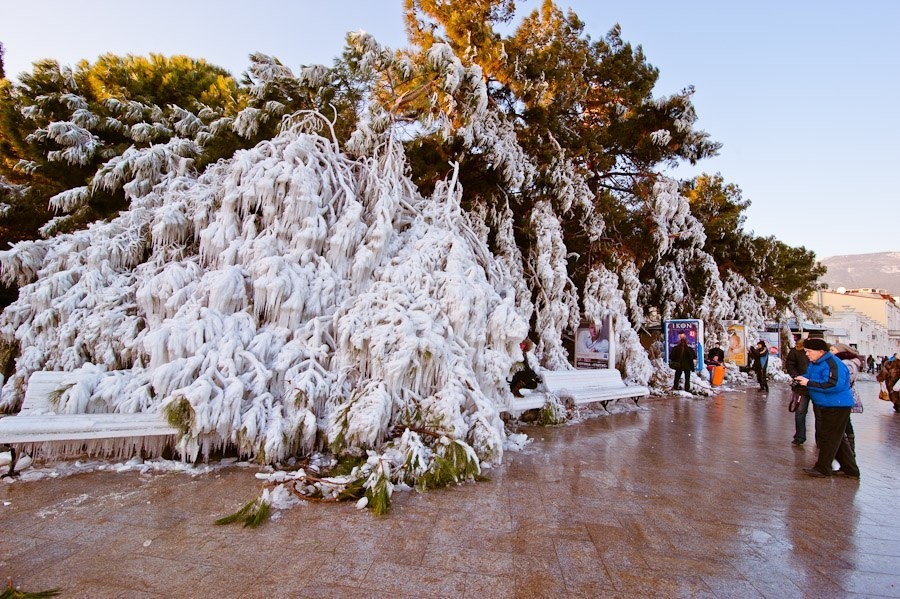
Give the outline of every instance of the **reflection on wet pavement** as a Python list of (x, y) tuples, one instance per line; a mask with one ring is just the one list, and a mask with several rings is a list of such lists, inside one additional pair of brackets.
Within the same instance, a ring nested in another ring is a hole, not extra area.
[(525, 429), (535, 440), (522, 452), (506, 454), (503, 466), (487, 471), (490, 481), (424, 493), (397, 493), (391, 515), (378, 519), (350, 504), (303, 504), (256, 530), (211, 525), (213, 520), (236, 509), (260, 490), (251, 469), (232, 467), (199, 476), (96, 472), (38, 481), (0, 484), (0, 574), (28, 591), (61, 588), (64, 597), (304, 597), (308, 596), (649, 597), (900, 597), (900, 525), (898, 521), (900, 418), (889, 403), (877, 400), (877, 383), (860, 380), (866, 413), (853, 416), (861, 481), (840, 477), (813, 479), (800, 472), (815, 462), (811, 414), (807, 444), (792, 447), (793, 415), (787, 412), (788, 387), (774, 384), (768, 396), (751, 389), (724, 392), (713, 398), (664, 398), (642, 401), (643, 408), (590, 418), (567, 426)]

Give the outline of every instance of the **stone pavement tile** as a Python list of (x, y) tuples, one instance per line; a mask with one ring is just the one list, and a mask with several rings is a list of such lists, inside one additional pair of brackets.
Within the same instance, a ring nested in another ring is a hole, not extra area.
[(543, 578), (535, 576), (531, 576), (526, 579), (517, 578), (515, 581), (515, 587), (511, 596), (517, 599), (554, 599), (566, 596), (572, 596), (567, 593), (565, 585), (557, 578)]
[(622, 498), (615, 498), (605, 499), (594, 496), (574, 502), (569, 502), (564, 499), (555, 498), (555, 502), (560, 502), (563, 507), (571, 512), (573, 518), (586, 524), (617, 526), (621, 523), (618, 518), (619, 513), (633, 514), (638, 518), (643, 512), (643, 507), (638, 505), (622, 506), (617, 504), (628, 501)]
[(599, 587), (614, 588), (607, 569), (598, 551), (592, 542), (564, 539), (556, 539), (555, 543), (562, 576), (567, 589), (571, 589), (583, 583), (590, 583)]
[[(69, 590), (88, 593), (108, 589), (148, 593), (160, 596), (191, 596), (196, 590), (196, 581), (211, 573), (211, 567), (182, 560), (171, 560), (148, 556), (128, 555), (98, 556), (90, 552), (83, 552), (58, 562), (48, 562), (40, 580), (16, 579), (29, 588), (60, 587), (67, 596)], [(101, 564), (115, 565), (113, 571), (97, 566)]]
[(641, 548), (637, 547), (627, 546), (628, 547), (614, 548), (609, 547), (603, 548), (598, 547), (598, 554), (600, 555), (602, 562), (606, 567), (608, 572), (615, 570), (638, 568), (646, 568), (647, 564)]
[[(346, 599), (350, 596), (354, 599), (384, 599), (385, 595), (382, 591), (375, 591), (347, 585), (314, 581), (298, 589), (293, 589), (289, 597), (303, 599)], [(390, 598), (403, 599), (414, 599), (421, 595), (410, 595), (398, 593), (392, 593)], [(246, 598), (253, 599), (251, 595)]]
[(38, 539), (25, 533), (21, 533), (13, 531), (8, 531), (3, 533), (0, 543), (0, 572), (9, 571), (9, 561), (16, 558), (21, 555), (29, 553), (40, 543), (46, 542), (42, 539)]
[(375, 562), (369, 570), (359, 587), (372, 591), (377, 591), (389, 594), (396, 593), (417, 596), (431, 596), (438, 597), (465, 596), (468, 573), (459, 572), (442, 568), (418, 566), (409, 566), (385, 562)]
[(421, 565), (427, 553), (431, 540), (431, 535), (424, 531), (416, 531), (416, 534), (406, 534), (409, 529), (401, 524), (395, 524), (393, 530), (384, 532), (380, 535), (375, 547), (375, 552), (384, 556), (388, 560), (398, 564)]
[(698, 575), (662, 572), (653, 570), (630, 569), (615, 571), (612, 575), (612, 581), (615, 589), (627, 595), (645, 597), (702, 597), (715, 598), (714, 593), (706, 584), (702, 577)]
[(610, 582), (606, 581), (576, 580), (566, 580), (566, 586), (565, 597), (592, 599), (599, 597), (615, 599), (625, 599), (629, 595), (620, 593), (614, 588)]
[(754, 587), (752, 583), (746, 580), (717, 576), (709, 576), (701, 575), (701, 578), (717, 599), (763, 599), (765, 596), (758, 590)]
[(114, 586), (116, 585), (110, 585), (106, 586), (99, 586), (86, 589), (76, 589), (68, 588), (64, 589), (60, 596), (66, 599), (160, 599), (165, 596), (154, 593), (150, 593)]
[(565, 586), (563, 582), (562, 571), (554, 549), (552, 554), (538, 556), (517, 554), (513, 556), (513, 560), (510, 572), (516, 583), (516, 593), (525, 592), (535, 595), (536, 590), (555, 590), (561, 593), (565, 591)]
[(89, 546), (73, 541), (48, 541), (44, 540), (37, 543), (25, 551), (10, 556), (3, 561), (7, 564), (5, 572), (15, 575), (16, 582), (27, 581), (41, 581), (46, 574), (48, 568), (72, 556), (81, 555)]
[(521, 527), (517, 526), (513, 531), (486, 535), (482, 537), (481, 545), (475, 544), (477, 546), (486, 546), (498, 551), (505, 551), (524, 558), (534, 557), (539, 558), (551, 558), (556, 561), (556, 550), (553, 537), (546, 528), (533, 527), (526, 524)]
[[(900, 573), (900, 557), (863, 553), (856, 553), (855, 558), (850, 569), (862, 572), (874, 572), (888, 574), (895, 574)], [(900, 539), (900, 535), (896, 538)]]
[(691, 575), (696, 574), (714, 577), (727, 573), (731, 570), (725, 561), (719, 560), (711, 560), (707, 558), (688, 555), (680, 551), (668, 552), (661, 552), (648, 548), (643, 550), (641, 555), (646, 565), (645, 570), (654, 570), (674, 574)]
[(480, 572), (475, 572), (471, 571), (465, 574), (465, 588), (463, 596), (472, 598), (495, 597), (509, 597), (514, 596), (517, 582), (515, 578), (509, 573), (503, 576), (493, 575), (487, 575)]
[(863, 572), (847, 569), (830, 569), (821, 573), (837, 584), (843, 590), (850, 593), (856, 593), (867, 596), (890, 597), (900, 598), (900, 572), (895, 570), (892, 574), (868, 572)]
[(375, 553), (370, 554), (319, 554), (317, 558), (321, 565), (312, 572), (311, 580), (321, 582), (330, 582), (342, 584), (362, 585), (374, 561)]
[(878, 555), (890, 556), (900, 558), (900, 536), (893, 539), (869, 539), (865, 541), (865, 552)]
[(526, 531), (533, 535), (544, 536), (548, 538), (578, 541), (590, 541), (590, 535), (585, 524), (582, 522), (560, 516), (555, 519), (544, 519), (542, 513), (533, 513), (527, 518), (521, 518), (513, 521), (514, 531)]
[(502, 577), (510, 575), (513, 571), (514, 555), (506, 552), (490, 550), (488, 544), (481, 549), (457, 547), (440, 543), (434, 543), (429, 545), (421, 562), (424, 567), (444, 568), (462, 572), (475, 572), (486, 575)]
[(766, 597), (796, 597), (803, 596), (804, 590), (795, 581), (802, 583), (801, 576), (796, 573), (789, 575), (783, 573), (777, 568), (776, 560), (768, 561), (752, 554), (745, 558), (733, 563), (734, 572), (750, 582), (755, 589)]
[(619, 514), (619, 520), (622, 527), (629, 536), (629, 544), (638, 545), (661, 552), (673, 552), (675, 547), (664, 527), (658, 524), (653, 515), (637, 517), (632, 514)]
[[(258, 554), (248, 560), (243, 558), (237, 559), (229, 555), (222, 555), (219, 562), (211, 565), (203, 576), (195, 580), (196, 590), (189, 596), (200, 597), (296, 597), (299, 590), (310, 584), (319, 584), (318, 572), (324, 566), (338, 562), (330, 555), (302, 553), (274, 553), (257, 546)], [(344, 584), (353, 584), (345, 581)]]

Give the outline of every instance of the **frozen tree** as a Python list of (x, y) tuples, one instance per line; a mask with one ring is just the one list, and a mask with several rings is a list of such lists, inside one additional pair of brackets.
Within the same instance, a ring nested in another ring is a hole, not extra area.
[[(592, 41), (577, 16), (546, 1), (507, 38), (492, 29), (513, 16), (510, 0), (415, 1), (406, 3), (411, 47), (393, 52), (363, 32), (350, 33), (343, 56), (331, 67), (314, 65), (291, 69), (273, 57), (254, 53), (242, 88), (221, 80), (206, 86), (215, 69), (199, 69), (192, 97), (138, 99), (123, 81), (107, 98), (91, 95), (92, 68), (40, 63), (21, 89), (4, 88), (6, 114), (19, 114), (16, 161), (0, 198), (43, 197), (59, 216), (40, 227), (45, 239), (20, 241), (0, 254), (0, 282), (20, 292), (0, 317), (0, 344), (16, 357), (5, 383), (1, 410), (15, 410), (31, 371), (78, 370), (82, 376), (59, 396), (58, 409), (68, 412), (159, 412), (179, 428), (178, 450), (189, 460), (224, 447), (269, 464), (320, 451), (359, 459), (350, 475), (318, 478), (305, 470), (291, 474), (307, 495), (325, 498), (361, 497), (382, 510), (396, 484), (430, 486), (476, 477), (482, 464), (501, 460), (506, 434), (499, 413), (511, 403), (506, 377), (523, 357), (518, 343), (530, 335), (541, 368), (571, 369), (566, 345), (581, 322), (614, 319), (618, 369), (629, 382), (645, 384), (666, 375), (666, 365), (645, 350), (638, 333), (655, 319), (691, 316), (703, 319), (711, 336), (722, 336), (724, 320), (738, 320), (755, 329), (785, 306), (801, 311), (808, 253), (740, 233), (742, 202), (734, 191), (708, 179), (684, 186), (661, 175), (662, 166), (713, 155), (719, 146), (696, 128), (690, 88), (667, 98), (651, 95), (658, 73), (614, 28), (603, 40)], [(168, 70), (189, 78), (189, 68), (130, 59), (148, 84)], [(55, 186), (38, 186), (51, 171), (61, 173)], [(283, 492), (270, 492), (257, 509)]]

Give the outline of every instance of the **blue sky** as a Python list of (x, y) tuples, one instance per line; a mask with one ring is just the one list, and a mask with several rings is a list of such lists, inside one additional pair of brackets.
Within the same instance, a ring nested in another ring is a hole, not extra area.
[[(571, 7), (586, 24), (586, 33), (597, 40), (618, 21), (624, 40), (642, 46), (649, 62), (661, 70), (656, 95), (667, 95), (693, 84), (700, 127), (724, 145), (719, 157), (676, 171), (676, 176), (720, 172), (727, 182), (737, 184), (751, 203), (745, 229), (812, 250), (820, 257), (900, 250), (898, 238), (900, 195), (894, 178), (900, 164), (900, 77), (897, 73), (900, 56), (900, 2), (863, 0), (854, 3), (818, 0), (736, 2), (644, 0), (614, 3), (595, 0), (557, 1), (563, 9)], [(404, 45), (402, 0), (334, 0), (330, 2), (257, 0), (253, 2), (160, 0), (150, 3), (105, 0), (6, 2), (0, 20), (0, 41), (4, 43), (7, 75), (29, 70), (33, 61), (48, 57), (69, 65), (108, 52), (119, 54), (183, 54), (208, 60), (239, 75), (247, 66), (249, 53), (258, 51), (275, 56), (290, 67), (315, 63), (329, 64), (342, 50), (345, 32), (364, 29), (391, 48)], [(518, 1), (517, 19), (540, 6), (540, 0)]]

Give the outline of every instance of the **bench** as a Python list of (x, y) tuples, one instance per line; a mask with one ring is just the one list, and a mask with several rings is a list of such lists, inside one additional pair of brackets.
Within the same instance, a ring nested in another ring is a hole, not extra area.
[(648, 396), (650, 392), (646, 386), (626, 386), (617, 369), (584, 369), (580, 370), (550, 371), (546, 369), (540, 373), (543, 380), (544, 392), (532, 390), (522, 390), (522, 398), (514, 398), (509, 410), (515, 416), (527, 410), (544, 407), (549, 394), (557, 396), (560, 400), (577, 405), (598, 402), (608, 411), (607, 404), (612, 401), (620, 399), (632, 399), (637, 406), (639, 398)]
[(180, 432), (168, 423), (161, 413), (111, 413), (69, 414), (55, 413), (50, 396), (78, 382), (81, 375), (77, 372), (36, 371), (29, 378), (22, 407), (18, 414), (0, 418), (0, 443), (33, 454), (38, 453), (48, 457), (86, 454), (121, 457), (138, 455), (143, 451), (159, 454), (175, 440), (169, 438)]

